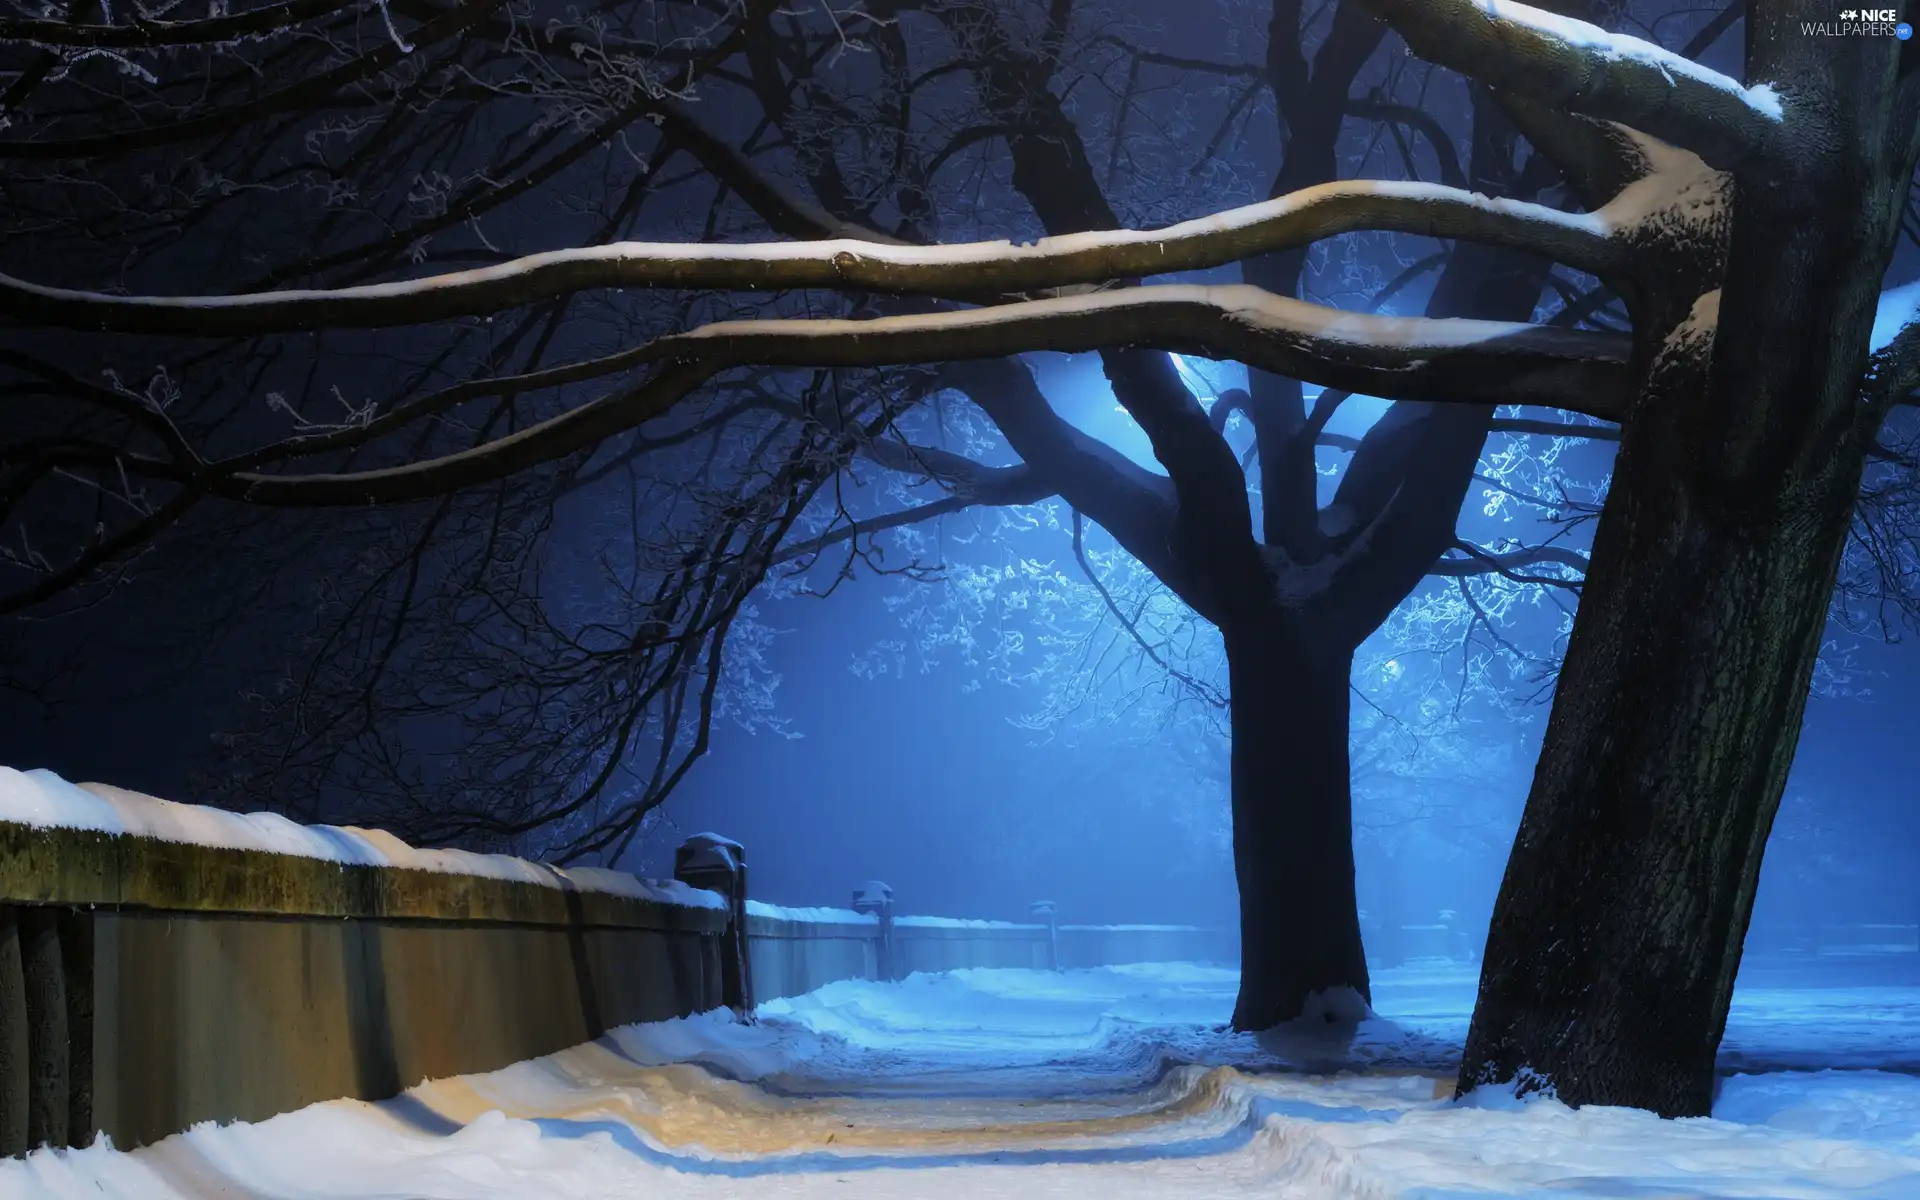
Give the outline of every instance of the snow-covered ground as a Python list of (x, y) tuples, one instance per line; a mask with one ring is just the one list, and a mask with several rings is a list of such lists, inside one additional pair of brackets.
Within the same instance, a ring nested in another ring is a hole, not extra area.
[(1220, 1032), (1234, 995), (1233, 971), (1183, 964), (1067, 971), (979, 970), (912, 978), (901, 984), (842, 983), (763, 1007), (759, 1024), (744, 1028), (721, 1014), (619, 1030), (597, 1043), (487, 1074), (426, 1084), (389, 1103), (330, 1102), (254, 1125), (205, 1126), (137, 1151), (44, 1152), (0, 1166), (0, 1196), (173, 1200), (184, 1197), (305, 1198), (863, 1197), (1286, 1197), (1451, 1200), (1467, 1196), (1920, 1198), (1920, 1077), (1870, 1068), (1920, 1065), (1920, 988), (1743, 990), (1729, 1029), (1728, 1062), (1844, 1068), (1729, 1076), (1712, 1119), (1663, 1122), (1645, 1113), (1480, 1094), (1462, 1103), (1441, 1098), (1474, 991), (1471, 972), (1442, 966), (1382, 972), (1375, 1002), (1385, 1016), (1343, 1036), (1309, 1029), (1258, 1038)]

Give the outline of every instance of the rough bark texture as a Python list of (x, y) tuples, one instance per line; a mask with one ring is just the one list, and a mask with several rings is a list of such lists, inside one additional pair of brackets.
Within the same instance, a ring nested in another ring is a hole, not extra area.
[[(1808, 512), (1786, 521), (1719, 529), (1671, 493), (1666, 503), (1644, 496), (1609, 507), (1529, 803), (1496, 908), (1461, 1085), (1537, 1072), (1569, 1103), (1629, 1104), (1669, 1115), (1705, 1115), (1711, 1104), (1714, 1057), (1724, 1026), (1765, 842), (1791, 759), (1847, 516)], [(1615, 495), (1641, 479), (1639, 465), (1622, 461)]]
[(1883, 90), (1893, 84), (1885, 47), (1841, 46), (1763, 23), (1750, 38), (1750, 76), (1793, 81), (1811, 108), (1791, 158), (1736, 178), (1730, 247), (1716, 342), (1657, 360), (1628, 423), (1531, 795), (1499, 897), (1460, 1084), (1516, 1080), (1522, 1089), (1550, 1085), (1565, 1102), (1641, 1106), (1671, 1117), (1709, 1112), (1715, 1067), (1765, 845), (1788, 772), (1866, 450), (1881, 418), (1859, 398), (1868, 333), (1890, 243), (1892, 207), (1912, 166), (1889, 153)]

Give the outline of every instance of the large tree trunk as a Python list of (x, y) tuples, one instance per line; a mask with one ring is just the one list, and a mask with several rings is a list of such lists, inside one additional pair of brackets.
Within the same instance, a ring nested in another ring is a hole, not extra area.
[[(1865, 119), (1858, 127), (1825, 132), (1804, 178), (1738, 179), (1716, 339), (1669, 340), (1629, 418), (1531, 794), (1496, 908), (1460, 1085), (1509, 1080), (1552, 1087), (1565, 1102), (1639, 1106), (1671, 1117), (1709, 1112), (1715, 1068), (1765, 847), (1793, 754), (1866, 452), (1880, 419), (1860, 393), (1867, 341), (1892, 230), (1886, 198), (1903, 190), (1905, 166), (1877, 161), (1882, 133)], [(1833, 68), (1833, 47), (1780, 27), (1753, 44), (1809, 63), (1749, 62), (1760, 79), (1887, 79), (1887, 73)], [(1831, 111), (1870, 114), (1872, 100)]]
[(1226, 632), (1232, 706), (1231, 787), (1235, 867), (1240, 899), (1242, 975), (1233, 1024), (1237, 1030), (1261, 1030), (1298, 1017), (1311, 994), (1345, 987), (1370, 1000), (1370, 986), (1356, 903), (1348, 748), (1351, 652), (1309, 656), (1293, 645), (1279, 616), (1253, 628)]
[[(1567, 1103), (1624, 1104), (1671, 1116), (1707, 1114), (1712, 1098), (1715, 1056), (1725, 1023), (1764, 848), (1792, 757), (1847, 517), (1845, 498), (1825, 511), (1728, 528), (1680, 505), (1644, 501), (1609, 504), (1540, 763), (1494, 914), (1475, 1015), (1462, 1066), (1461, 1087), (1508, 1078), (1550, 1084)], [(1623, 465), (1614, 494), (1633, 491), (1634, 475)]]

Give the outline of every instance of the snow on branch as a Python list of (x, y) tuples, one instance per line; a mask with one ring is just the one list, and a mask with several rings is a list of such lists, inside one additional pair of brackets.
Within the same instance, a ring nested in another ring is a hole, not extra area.
[(1870, 340), (1869, 390), (1884, 406), (1899, 403), (1920, 384), (1920, 280), (1883, 291), (1879, 298)]
[(717, 352), (731, 365), (856, 367), (994, 357), (1037, 351), (1080, 353), (1121, 346), (1237, 362), (1325, 387), (1385, 398), (1439, 402), (1533, 404), (1614, 420), (1625, 407), (1629, 340), (1621, 336), (1509, 322), (1383, 316), (1339, 310), (1280, 296), (1249, 285), (1159, 285), (959, 311), (859, 320), (749, 320), (716, 323), (656, 342), (660, 358)]
[(338, 328), (392, 327), (492, 313), (586, 290), (612, 288), (764, 290), (821, 287), (885, 293), (978, 298), (1020, 294), (1210, 268), (1344, 234), (1372, 230), (1478, 241), (1533, 252), (1606, 280), (1620, 267), (1620, 249), (1607, 213), (1579, 214), (1423, 183), (1361, 180), (1315, 186), (1271, 200), (1151, 231), (1118, 230), (1051, 237), (1025, 247), (1002, 241), (919, 248), (848, 239), (791, 243), (707, 244), (625, 242), (535, 254), (493, 266), (405, 281), (326, 290), (289, 290), (226, 296), (122, 296), (44, 286), (0, 275), (0, 314), (31, 324), (111, 332), (219, 337)]
[(1715, 169), (1734, 170), (1774, 141), (1784, 115), (1780, 96), (1767, 84), (1750, 87), (1649, 42), (1607, 32), (1590, 24), (1507, 0), (1359, 0), (1401, 34), (1414, 53), (1491, 86), (1569, 112), (1620, 123), (1695, 153)]
[(654, 377), (538, 424), (461, 452), (408, 465), (348, 474), (294, 476), (232, 472), (212, 463), (194, 484), (233, 498), (273, 505), (397, 503), (431, 497), (491, 481), (583, 449), (659, 415), (720, 371), (743, 366), (850, 368), (994, 358), (1034, 351), (1079, 353), (1124, 346), (1242, 362), (1251, 367), (1384, 399), (1539, 405), (1617, 421), (1630, 389), (1629, 340), (1621, 336), (1509, 322), (1377, 316), (1327, 308), (1246, 286), (1159, 285), (979, 309), (860, 320), (757, 320), (718, 322), (625, 352), (633, 365), (663, 364)]

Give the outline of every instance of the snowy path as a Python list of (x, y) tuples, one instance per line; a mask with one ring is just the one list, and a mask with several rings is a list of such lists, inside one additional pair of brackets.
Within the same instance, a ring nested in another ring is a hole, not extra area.
[[(1920, 1076), (1862, 1069), (1729, 1077), (1714, 1119), (1665, 1123), (1641, 1113), (1497, 1098), (1458, 1104), (1440, 1099), (1472, 998), (1473, 976), (1456, 970), (1382, 972), (1375, 1003), (1401, 1025), (1369, 1022), (1350, 1040), (1298, 1034), (1260, 1039), (1217, 1032), (1233, 1000), (1233, 971), (1170, 965), (1069, 972), (971, 971), (883, 986), (852, 982), (765, 1007), (759, 1025), (743, 1028), (715, 1015), (620, 1030), (600, 1042), (489, 1074), (430, 1083), (388, 1103), (330, 1102), (255, 1125), (205, 1126), (130, 1154), (99, 1147), (0, 1164), (0, 1197), (263, 1200), (584, 1198), (971, 1197), (1400, 1197), (1421, 1200), (1497, 1195), (1592, 1197), (1920, 1197)], [(1735, 1004), (1728, 1061), (1920, 1069), (1920, 988), (1746, 991)]]

